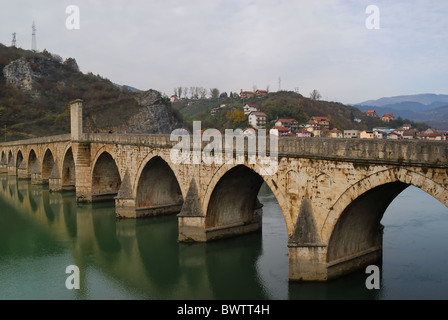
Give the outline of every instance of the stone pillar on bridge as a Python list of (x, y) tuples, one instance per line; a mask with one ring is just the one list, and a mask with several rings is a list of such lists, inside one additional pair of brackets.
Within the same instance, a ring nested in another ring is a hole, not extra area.
[(131, 184), (128, 170), (126, 170), (123, 180), (118, 193), (115, 199), (116, 215), (117, 218), (138, 218), (136, 207), (136, 200), (132, 193), (132, 188)]
[(76, 175), (76, 197), (78, 202), (92, 202), (92, 185), (90, 169), (91, 162), (90, 155), (90, 142), (84, 141), (82, 114), (82, 106), (83, 100), (78, 99), (69, 103), (70, 107), (71, 121), (71, 130), (72, 150), (73, 152), (76, 170), (75, 177)]
[(60, 176), (59, 171), (58, 164), (55, 162), (49, 178), (49, 187), (50, 191), (55, 191), (55, 192), (64, 190), (63, 189), (62, 186), (62, 180)]
[(7, 166), (7, 169), (8, 175), (12, 176), (16, 176), (17, 174), (17, 170), (15, 162), (13, 158), (12, 157)]
[(23, 160), (17, 169), (17, 174), (19, 179), (30, 179), (31, 177), (30, 173), (29, 175), (28, 173), (27, 166), (25, 160)]
[(79, 99), (78, 99), (69, 103), (70, 107), (71, 123), (71, 140), (74, 141), (81, 141), (83, 137), (83, 131), (82, 110), (82, 106), (83, 100)]

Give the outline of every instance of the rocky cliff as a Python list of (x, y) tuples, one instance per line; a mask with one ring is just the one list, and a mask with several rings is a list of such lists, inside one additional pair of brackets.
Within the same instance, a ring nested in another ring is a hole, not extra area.
[(134, 99), (136, 106), (131, 106), (128, 104), (127, 110), (126, 116), (120, 116), (122, 111), (115, 116), (111, 114), (106, 115), (102, 112), (87, 114), (85, 121), (86, 122), (84, 130), (88, 132), (106, 132), (111, 131), (115, 133), (132, 133), (165, 134), (170, 134), (174, 129), (183, 127), (183, 123), (181, 118), (176, 111), (172, 109), (170, 104), (167, 99), (163, 99), (161, 93), (155, 90), (151, 89), (148, 91), (133, 93)]
[(119, 87), (109, 80), (91, 73), (84, 74), (80, 71), (75, 59), (69, 58), (64, 61), (60, 56), (44, 52), (33, 52), (11, 47), (0, 45), (0, 102), (0, 122), (6, 124), (8, 140), (67, 133), (70, 131), (70, 118), (68, 102), (77, 99), (83, 99), (84, 132), (107, 132), (164, 134), (171, 133), (174, 129), (183, 127), (182, 118), (176, 110), (172, 108), (169, 99), (156, 90), (136, 92)]

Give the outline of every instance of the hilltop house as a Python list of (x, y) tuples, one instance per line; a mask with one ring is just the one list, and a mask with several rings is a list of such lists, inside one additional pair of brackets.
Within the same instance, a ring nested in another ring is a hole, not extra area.
[(387, 122), (389, 122), (395, 119), (394, 115), (392, 114), (394, 113), (385, 113), (382, 118), (382, 121)]
[(367, 116), (372, 117), (376, 117), (374, 118), (378, 117), (378, 116), (375, 110), (368, 110), (366, 113)]
[(258, 97), (262, 97), (267, 95), (267, 91), (265, 90), (256, 90), (255, 95)]
[(241, 90), (240, 93), (240, 98), (244, 98), (242, 99), (249, 98), (253, 98), (255, 96), (254, 92), (250, 91), (245, 91)]

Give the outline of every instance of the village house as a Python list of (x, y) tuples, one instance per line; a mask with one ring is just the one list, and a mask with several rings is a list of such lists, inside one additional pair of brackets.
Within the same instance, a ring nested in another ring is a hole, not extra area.
[(311, 137), (312, 135), (313, 134), (309, 131), (305, 129), (301, 129), (297, 131), (296, 136), (299, 137)]
[(404, 135), (403, 134), (406, 130), (403, 128), (397, 128), (399, 129), (395, 129), (391, 132), (393, 132), (397, 134), (400, 136)]
[(316, 130), (320, 129), (320, 127), (317, 122), (313, 120), (309, 120), (308, 122), (303, 125), (304, 127), (307, 131), (312, 132)]
[(256, 104), (250, 103), (251, 104), (246, 104), (243, 108), (243, 110), (245, 115), (248, 115), (252, 112), (256, 111), (260, 111), (260, 107)]
[(375, 135), (373, 131), (364, 130), (360, 132), (360, 136), (358, 136), (362, 139), (374, 139), (375, 137)]
[(240, 98), (244, 99), (249, 98), (253, 98), (255, 96), (254, 92), (250, 91), (245, 91), (241, 90), (240, 94)]
[(267, 95), (267, 91), (265, 90), (256, 90), (255, 95), (258, 97), (262, 97)]
[(400, 139), (401, 137), (402, 136), (394, 132), (390, 132), (392, 133), (387, 134), (387, 139), (396, 140)]
[(412, 127), (411, 124), (403, 124), (403, 126), (402, 126), (404, 130), (409, 131), (411, 128)]
[(343, 135), (344, 138), (359, 138), (360, 136), (360, 130), (344, 130)]
[(417, 131), (415, 130), (410, 130), (408, 131), (404, 131), (402, 135), (402, 138), (405, 139), (414, 139), (416, 137)]
[(179, 99), (177, 95), (172, 95), (170, 98), (170, 102), (172, 103), (176, 103), (179, 102)]
[(328, 118), (324, 117), (316, 116), (314, 116), (310, 119), (316, 122), (320, 127), (327, 128), (329, 127), (330, 121)]
[(385, 113), (382, 118), (382, 121), (387, 122), (389, 122), (395, 119), (394, 115), (392, 114), (394, 113)]
[(291, 131), (287, 128), (282, 126), (276, 126), (271, 129), (270, 130), (270, 134), (276, 136), (287, 136), (290, 132)]
[(265, 129), (267, 118), (266, 114), (262, 112), (256, 111), (252, 112), (251, 112), (248, 117), (249, 123), (253, 128), (258, 129)]
[[(326, 136), (332, 138), (342, 138), (343, 136), (343, 135), (342, 131), (341, 131), (336, 128), (335, 128), (331, 130), (326, 129), (328, 130)], [(325, 130), (324, 128), (323, 130)]]
[(316, 128), (318, 129), (313, 129), (315, 130), (311, 131), (312, 136), (315, 137), (323, 137), (324, 135), (324, 134), (320, 128)]
[(374, 133), (375, 139), (386, 139), (388, 133), (384, 131), (378, 130), (373, 131)]
[(374, 118), (378, 117), (378, 116), (375, 110), (368, 110), (366, 113), (367, 116), (372, 117), (376, 117)]
[(446, 136), (445, 133), (441, 132), (436, 132), (428, 133), (424, 132), (416, 135), (418, 139), (425, 140), (433, 141), (437, 141), (446, 140)]
[(297, 131), (298, 127), (298, 122), (294, 119), (279, 119), (275, 122), (275, 126), (282, 126), (288, 129), (289, 129), (290, 132), (294, 133)]

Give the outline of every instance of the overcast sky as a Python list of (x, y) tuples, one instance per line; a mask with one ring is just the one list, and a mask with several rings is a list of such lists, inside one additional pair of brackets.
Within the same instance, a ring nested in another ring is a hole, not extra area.
[[(11, 45), (12, 33), (17, 32), (17, 47), (31, 50), (31, 27), (34, 20), (37, 28), (37, 50), (46, 49), (65, 58), (72, 57), (76, 59), (82, 72), (98, 74), (116, 83), (129, 85), (142, 90), (155, 89), (171, 96), (174, 87), (202, 86), (208, 89), (215, 87), (223, 92), (269, 88), (270, 91), (298, 89), (301, 94), (308, 96), (313, 89), (317, 89), (325, 100), (351, 104), (387, 96), (424, 93), (448, 94), (448, 0), (369, 1), (329, 0), (318, 1), (284, 0), (131, 0), (100, 1), (84, 0), (61, 1), (0, 0), (0, 43)], [(65, 13), (69, 4), (79, 7), (79, 29), (68, 29), (66, 21), (73, 13)], [(379, 11), (365, 11), (369, 5), (375, 5)]]

